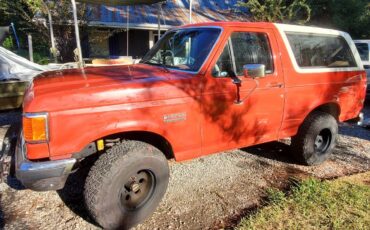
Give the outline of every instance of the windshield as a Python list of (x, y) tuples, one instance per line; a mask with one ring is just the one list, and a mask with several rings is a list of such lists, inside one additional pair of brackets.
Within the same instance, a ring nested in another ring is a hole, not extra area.
[(220, 33), (220, 29), (214, 28), (191, 28), (187, 29), (181, 29), (168, 32), (164, 36), (145, 56), (140, 63), (145, 63), (155, 65), (162, 65), (166, 67), (190, 71), (198, 71), (209, 54)]
[(366, 43), (356, 43), (357, 50), (358, 50), (362, 60), (365, 61), (369, 61), (369, 45)]

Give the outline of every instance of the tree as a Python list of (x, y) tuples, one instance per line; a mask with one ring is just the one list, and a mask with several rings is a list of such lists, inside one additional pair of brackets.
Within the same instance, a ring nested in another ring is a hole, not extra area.
[[(23, 0), (19, 1), (0, 1), (0, 26), (9, 26), (12, 21), (17, 29), (17, 33), (19, 33), (21, 41), (25, 41), (26, 35), (29, 33), (35, 34), (39, 44), (40, 43), (47, 42), (46, 37), (47, 39), (47, 31), (42, 27), (38, 25), (32, 20), (35, 14), (34, 10), (36, 6), (34, 5), (34, 1)], [(26, 42), (20, 42), (25, 47)]]
[[(0, 1), (0, 25), (8, 25), (12, 22), (15, 24), (21, 41), (21, 48), (27, 48), (27, 34), (33, 34), (34, 47), (35, 51), (46, 53), (49, 53), (50, 41), (50, 36), (47, 18), (47, 9), (49, 9), (53, 18), (54, 31), (57, 48), (60, 53), (59, 59), (63, 62), (75, 61), (73, 51), (76, 46), (76, 41), (74, 37), (74, 29), (71, 23), (72, 19), (71, 4), (70, 0), (49, 1), (37, 0), (19, 0), (15, 1)], [(82, 38), (83, 40), (87, 32), (87, 25), (89, 16), (85, 4), (81, 4), (78, 8), (78, 14), (80, 25)]]
[(323, 26), (341, 30), (348, 32), (355, 38), (370, 38), (370, 4), (368, 0), (310, 0), (309, 4), (313, 11), (312, 16), (312, 20), (310, 24)]
[(247, 0), (246, 2), (242, 1), (237, 2), (239, 7), (245, 7), (250, 12), (252, 17), (254, 21), (261, 21), (274, 22), (289, 23), (306, 24), (310, 19), (311, 13), (311, 9), (306, 0)]

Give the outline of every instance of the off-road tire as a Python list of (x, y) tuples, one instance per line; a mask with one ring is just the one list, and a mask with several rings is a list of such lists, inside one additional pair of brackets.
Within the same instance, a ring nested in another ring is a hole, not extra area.
[[(120, 143), (107, 150), (106, 153), (102, 154), (92, 167), (85, 182), (84, 194), (85, 204), (87, 209), (92, 217), (99, 225), (105, 229), (128, 229), (136, 225), (144, 220), (153, 213), (166, 192), (169, 179), (169, 169), (167, 160), (163, 153), (155, 147), (145, 143), (137, 141), (128, 140)], [(135, 209), (129, 209), (122, 205), (122, 189), (126, 188), (125, 184), (127, 180), (133, 180), (131, 174), (146, 170), (153, 175), (154, 186), (144, 203)]]
[[(301, 163), (307, 165), (316, 165), (320, 164), (329, 158), (334, 147), (336, 142), (336, 137), (338, 133), (338, 124), (335, 118), (331, 115), (327, 113), (319, 111), (315, 111), (307, 117), (303, 123), (300, 127), (296, 136), (292, 137), (291, 146), (292, 155)], [(318, 136), (330, 136), (330, 138), (321, 138), (324, 139), (330, 139), (328, 143), (323, 146), (326, 148), (318, 149), (316, 144), (321, 142), (317, 141)]]

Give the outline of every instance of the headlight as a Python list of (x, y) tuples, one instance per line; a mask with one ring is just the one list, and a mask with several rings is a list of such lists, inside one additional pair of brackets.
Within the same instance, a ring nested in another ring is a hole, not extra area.
[(46, 142), (49, 140), (48, 133), (48, 114), (46, 113), (25, 113), (23, 116), (23, 130), (25, 141), (29, 143), (39, 143)]

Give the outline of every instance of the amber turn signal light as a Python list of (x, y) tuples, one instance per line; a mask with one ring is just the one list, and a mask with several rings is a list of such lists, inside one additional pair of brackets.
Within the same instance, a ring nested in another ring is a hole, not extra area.
[(48, 135), (47, 114), (25, 114), (23, 117), (23, 131), (24, 137), (26, 142), (44, 142), (48, 141)]

